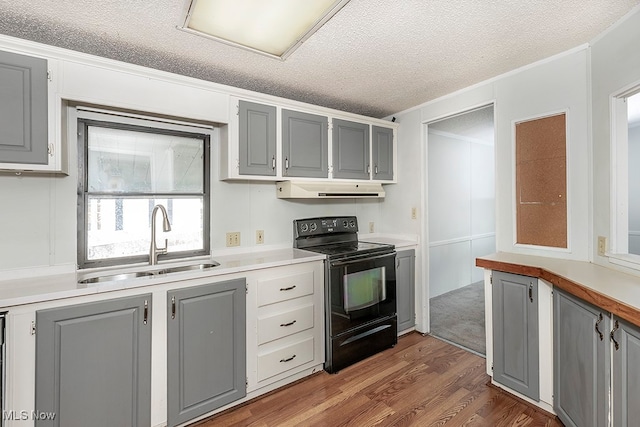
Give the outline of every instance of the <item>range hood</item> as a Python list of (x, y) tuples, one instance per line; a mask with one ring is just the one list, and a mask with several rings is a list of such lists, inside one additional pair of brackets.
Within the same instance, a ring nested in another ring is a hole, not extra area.
[(341, 182), (284, 181), (276, 183), (277, 198), (381, 198), (385, 198), (385, 193), (381, 184), (365, 182), (361, 183)]

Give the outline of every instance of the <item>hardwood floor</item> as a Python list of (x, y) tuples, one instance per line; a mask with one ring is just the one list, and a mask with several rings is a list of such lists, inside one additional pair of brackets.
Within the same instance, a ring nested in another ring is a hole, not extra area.
[(194, 425), (200, 427), (243, 426), (408, 426), (563, 426), (556, 418), (527, 404), (488, 384), (489, 378), (485, 372), (485, 359), (429, 336), (412, 333), (400, 338), (397, 346), (332, 375), (324, 372), (220, 414)]

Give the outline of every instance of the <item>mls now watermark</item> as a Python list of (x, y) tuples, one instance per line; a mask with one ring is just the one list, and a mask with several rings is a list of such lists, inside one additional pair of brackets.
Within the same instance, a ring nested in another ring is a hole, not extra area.
[(43, 420), (54, 420), (56, 416), (56, 412), (45, 412), (34, 410), (29, 411), (27, 410), (2, 410), (2, 416), (3, 420), (8, 421), (17, 421), (36, 420), (34, 421)]

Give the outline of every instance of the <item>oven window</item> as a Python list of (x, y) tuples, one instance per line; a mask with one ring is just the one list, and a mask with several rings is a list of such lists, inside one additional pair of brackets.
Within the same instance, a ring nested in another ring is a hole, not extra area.
[(344, 309), (346, 313), (375, 305), (386, 299), (385, 274), (385, 266), (371, 269), (343, 275), (344, 303)]

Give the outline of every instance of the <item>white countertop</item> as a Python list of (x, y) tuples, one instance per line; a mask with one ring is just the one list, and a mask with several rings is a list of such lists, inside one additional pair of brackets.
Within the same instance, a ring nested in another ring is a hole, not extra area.
[(395, 246), (396, 250), (402, 250), (408, 248), (412, 248), (418, 245), (417, 237), (409, 236), (398, 236), (375, 234), (359, 234), (357, 238), (361, 241), (376, 243), (387, 244), (391, 244)]
[[(257, 252), (241, 253), (229, 255), (215, 256), (211, 259), (221, 264), (215, 268), (144, 277), (126, 280), (103, 282), (88, 285), (78, 284), (78, 273), (70, 273), (47, 276), (0, 281), (0, 309), (14, 306), (93, 294), (149, 286), (195, 278), (218, 276), (259, 269), (289, 265), (320, 260), (324, 260), (324, 255), (297, 249), (287, 248)], [(102, 272), (102, 274), (117, 274), (137, 270), (133, 267), (114, 269)], [(190, 264), (184, 261), (155, 265), (156, 270), (168, 266)], [(200, 259), (189, 263), (203, 263), (212, 260)], [(147, 266), (137, 267), (138, 271), (151, 269)], [(84, 277), (97, 276), (97, 272), (82, 275)]]
[[(200, 258), (196, 260), (179, 262), (161, 263), (154, 267), (144, 266), (124, 267), (81, 272), (75, 272), (5, 280), (0, 280), (0, 310), (14, 306), (100, 293), (150, 286), (196, 278), (217, 276), (253, 270), (321, 260), (325, 259), (325, 255), (292, 248), (279, 248), (269, 250), (245, 252), (220, 255), (215, 255), (211, 258)], [(170, 266), (204, 263), (212, 260), (219, 262), (219, 266), (209, 269), (135, 278), (126, 280), (100, 282), (87, 285), (78, 283), (79, 278), (93, 277), (99, 275), (118, 274), (136, 271), (159, 269)], [(361, 234), (358, 239), (365, 241), (395, 245), (397, 250), (418, 246), (417, 238), (412, 237), (376, 234)]]

